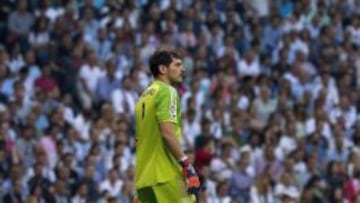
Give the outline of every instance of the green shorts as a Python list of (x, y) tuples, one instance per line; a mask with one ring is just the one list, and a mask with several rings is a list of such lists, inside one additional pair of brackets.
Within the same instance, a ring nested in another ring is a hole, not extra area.
[(186, 192), (185, 185), (184, 181), (178, 179), (174, 179), (174, 180), (148, 187), (145, 187), (137, 190), (137, 192), (139, 203), (195, 203), (196, 199), (194, 195), (190, 195)]

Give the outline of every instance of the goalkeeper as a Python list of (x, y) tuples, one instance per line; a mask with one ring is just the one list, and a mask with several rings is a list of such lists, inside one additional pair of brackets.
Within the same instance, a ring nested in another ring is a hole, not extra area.
[(145, 91), (141, 95), (136, 104), (135, 112), (136, 132), (136, 157), (135, 184), (137, 191), (138, 199), (140, 203), (174, 203), (195, 202), (195, 196), (198, 191), (200, 186), (199, 179), (189, 160), (185, 155), (180, 146), (181, 134), (181, 109), (178, 92), (173, 86), (182, 82), (184, 74), (184, 70), (181, 58), (175, 51), (159, 50), (152, 55), (149, 62), (151, 72), (155, 79)]

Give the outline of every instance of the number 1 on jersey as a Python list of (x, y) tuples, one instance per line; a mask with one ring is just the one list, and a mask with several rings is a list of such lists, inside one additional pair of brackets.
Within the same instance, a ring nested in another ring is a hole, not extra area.
[(145, 115), (145, 104), (143, 101), (142, 106), (142, 119), (144, 119)]

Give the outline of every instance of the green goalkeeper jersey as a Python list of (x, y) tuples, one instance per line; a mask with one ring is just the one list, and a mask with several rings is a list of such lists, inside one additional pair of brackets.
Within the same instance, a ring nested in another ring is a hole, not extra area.
[(181, 168), (176, 159), (170, 152), (162, 138), (159, 124), (162, 122), (169, 122), (174, 123), (176, 136), (179, 141), (181, 140), (181, 111), (180, 100), (176, 89), (169, 85), (158, 80), (154, 80), (150, 86), (143, 92), (136, 104), (135, 111), (136, 121), (136, 156), (135, 183), (137, 189), (165, 182), (181, 176)]

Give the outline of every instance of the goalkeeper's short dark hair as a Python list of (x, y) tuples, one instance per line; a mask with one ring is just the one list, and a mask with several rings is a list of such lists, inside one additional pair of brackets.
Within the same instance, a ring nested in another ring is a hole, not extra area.
[(149, 60), (150, 70), (153, 76), (156, 77), (158, 76), (160, 72), (159, 70), (159, 66), (162, 65), (168, 66), (173, 60), (174, 58), (176, 59), (180, 59), (181, 57), (179, 53), (175, 51), (171, 50), (167, 50), (163, 49), (165, 50), (158, 50), (153, 53)]

